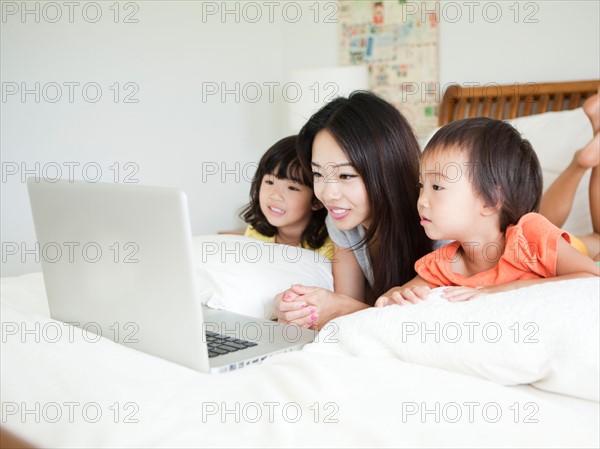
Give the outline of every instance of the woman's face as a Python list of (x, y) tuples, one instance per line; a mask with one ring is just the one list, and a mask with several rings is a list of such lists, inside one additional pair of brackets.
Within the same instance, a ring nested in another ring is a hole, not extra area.
[(364, 182), (349, 161), (347, 156), (332, 136), (327, 130), (321, 130), (315, 137), (312, 147), (312, 167), (314, 179), (314, 193), (327, 209), (330, 216), (340, 230), (348, 231), (362, 224), (367, 228), (370, 223), (370, 212), (368, 196)]

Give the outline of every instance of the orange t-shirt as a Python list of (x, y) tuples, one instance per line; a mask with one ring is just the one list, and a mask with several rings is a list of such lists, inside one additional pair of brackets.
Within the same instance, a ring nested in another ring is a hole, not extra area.
[[(523, 216), (516, 225), (508, 227), (505, 234), (505, 246), (504, 251), (496, 266), (486, 271), (471, 276), (467, 276), (452, 271), (452, 259), (461, 256), (456, 254), (461, 245), (457, 242), (453, 242), (430, 253), (418, 260), (415, 264), (415, 270), (431, 287), (448, 286), (455, 286), (476, 287), (502, 284), (522, 279), (532, 279), (552, 277), (556, 276), (557, 247), (560, 236), (570, 243), (569, 234), (555, 226), (540, 214), (530, 213)], [(465, 250), (484, 251), (492, 257), (498, 249), (494, 244), (489, 244), (483, 248), (466, 246)]]

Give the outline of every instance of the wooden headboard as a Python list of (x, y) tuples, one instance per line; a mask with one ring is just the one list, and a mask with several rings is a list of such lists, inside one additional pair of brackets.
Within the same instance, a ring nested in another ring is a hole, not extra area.
[(472, 117), (488, 117), (498, 119), (508, 119), (546, 112), (574, 109), (578, 107), (589, 97), (597, 93), (600, 85), (600, 80), (590, 80), (588, 81), (544, 83), (533, 83), (504, 85), (490, 84), (480, 87), (451, 85), (445, 91), (439, 111), (439, 125), (441, 126), (456, 120)]

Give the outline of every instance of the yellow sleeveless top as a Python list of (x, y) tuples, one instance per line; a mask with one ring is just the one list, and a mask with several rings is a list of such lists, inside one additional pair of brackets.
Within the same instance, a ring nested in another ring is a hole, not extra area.
[[(315, 251), (331, 261), (334, 256), (334, 245), (331, 239), (328, 236), (324, 243), (320, 248), (316, 249), (310, 247), (307, 243), (303, 243), (302, 246), (303, 248)], [(265, 236), (259, 233), (256, 229), (251, 226), (248, 226), (245, 231), (244, 236), (250, 237), (258, 240), (270, 243), (275, 243), (275, 236), (271, 237)]]

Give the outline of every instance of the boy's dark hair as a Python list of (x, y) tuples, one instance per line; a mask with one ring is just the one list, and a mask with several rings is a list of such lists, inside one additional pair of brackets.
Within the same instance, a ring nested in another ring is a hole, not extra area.
[(371, 306), (378, 297), (392, 287), (405, 284), (415, 276), (414, 263), (421, 257), (431, 251), (431, 243), (420, 224), (417, 210), (419, 165), (420, 150), (410, 125), (394, 106), (370, 92), (356, 91), (347, 98), (336, 98), (313, 115), (300, 131), (298, 138), (298, 154), (303, 167), (307, 173), (312, 173), (312, 147), (315, 137), (320, 131), (325, 130), (334, 138), (364, 182), (368, 197), (371, 224), (366, 231), (364, 241), (359, 245), (377, 246), (377, 256), (372, 258), (374, 281), (372, 298), (364, 298)]
[[(278, 179), (288, 179), (308, 187), (313, 191), (313, 179), (302, 168), (298, 159), (296, 149), (296, 135), (281, 139), (268, 149), (261, 159), (251, 184), (250, 193), (250, 201), (243, 209), (239, 215), (246, 223), (254, 227), (259, 233), (269, 237), (276, 235), (277, 229), (268, 222), (260, 207), (259, 194), (264, 175), (272, 174)], [(328, 235), (325, 225), (326, 209), (321, 208), (312, 212), (311, 218), (301, 237), (301, 241), (314, 249), (322, 247)], [(313, 202), (318, 202), (313, 192)]]
[(458, 147), (467, 154), (468, 164), (463, 173), (469, 176), (473, 183), (473, 189), (484, 201), (487, 206), (498, 206), (501, 232), (505, 232), (508, 226), (516, 224), (523, 215), (539, 210), (542, 194), (542, 172), (538, 158), (530, 143), (520, 135), (518, 131), (506, 122), (487, 118), (469, 118), (453, 122), (441, 128), (427, 144), (422, 157), (435, 152)]

